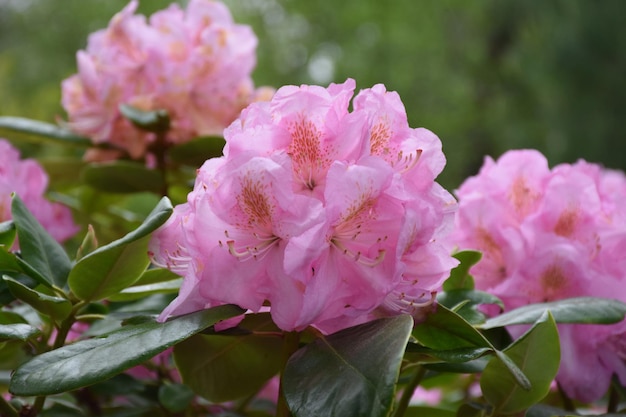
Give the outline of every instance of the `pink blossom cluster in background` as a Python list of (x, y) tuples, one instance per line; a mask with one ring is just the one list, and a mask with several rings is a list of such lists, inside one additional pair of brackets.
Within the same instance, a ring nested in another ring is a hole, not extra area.
[[(505, 153), (496, 161), (487, 157), (478, 175), (467, 179), (457, 191), (459, 202), (454, 240), (461, 249), (471, 248), (483, 251), (483, 258), (471, 271), (475, 278), (476, 286), (501, 298), (508, 310), (533, 303), (585, 296), (601, 297), (626, 301), (626, 205), (626, 177), (620, 172), (607, 170), (581, 160), (574, 164), (562, 164), (550, 169), (544, 156), (533, 150), (515, 150)], [(569, 396), (587, 402), (596, 400), (607, 391), (612, 373), (617, 373), (622, 383), (626, 383), (626, 321), (615, 325), (559, 325), (562, 360), (557, 380)]]
[[(0, 138), (0, 223), (11, 219), (12, 192), (17, 194), (34, 216), (54, 239), (62, 243), (75, 234), (80, 229), (73, 221), (70, 209), (62, 204), (50, 202), (44, 197), (48, 184), (48, 176), (38, 162), (32, 159), (21, 160), (19, 151), (6, 140)], [(12, 249), (17, 249), (16, 244)]]
[(160, 319), (230, 302), (257, 313), (268, 302), (274, 322), (284, 330), (300, 330), (313, 324), (326, 333), (388, 314), (409, 313), (419, 317), (457, 261), (450, 256), (450, 249), (440, 242), (452, 226), (456, 200), (434, 180), (446, 163), (439, 138), (424, 128), (409, 128), (405, 110), (398, 94), (378, 85), (361, 91), (354, 99), (352, 113), (348, 109), (355, 87), (354, 79), (341, 84), (332, 84), (327, 88), (306, 85), (281, 87), (270, 102), (252, 103), (225, 131), (226, 146), (223, 157), (209, 160), (198, 170), (195, 186), (186, 203), (177, 206), (167, 224), (154, 234), (151, 246), (153, 261), (185, 276), (179, 296), (164, 312)]
[[(257, 39), (249, 26), (235, 24), (227, 7), (223, 3), (206, 0), (191, 0), (184, 11), (176, 3), (152, 15), (148, 22), (145, 16), (134, 14), (139, 2), (135, 0), (113, 18), (108, 27), (90, 35), (86, 49), (77, 52), (78, 72), (62, 82), (62, 103), (69, 116), (69, 128), (92, 139), (94, 143), (107, 143), (126, 152), (133, 158), (142, 158), (155, 138), (155, 134), (139, 130), (120, 114), (119, 105), (126, 104), (145, 111), (165, 109), (171, 118), (171, 128), (166, 137), (169, 144), (181, 143), (201, 135), (221, 135), (224, 128), (229, 125), (250, 102), (267, 94), (266, 89), (255, 90), (250, 74), (256, 64), (256, 52)], [(88, 159), (103, 159), (118, 156), (119, 152), (92, 150)]]

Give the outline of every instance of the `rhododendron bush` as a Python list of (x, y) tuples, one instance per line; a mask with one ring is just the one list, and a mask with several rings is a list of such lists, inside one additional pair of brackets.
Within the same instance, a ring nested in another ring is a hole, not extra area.
[[(136, 0), (112, 18), (109, 26), (90, 35), (85, 50), (77, 52), (77, 73), (60, 83), (66, 118), (55, 124), (14, 117), (0, 117), (0, 208), (0, 320), (0, 416), (22, 416), (536, 416), (619, 413), (626, 405), (626, 210), (626, 175), (585, 161), (553, 166), (537, 150), (511, 150), (495, 160), (487, 156), (481, 171), (450, 192), (436, 182), (451, 150), (429, 129), (411, 127), (400, 95), (381, 84), (359, 87), (353, 78), (325, 86), (297, 85), (256, 88), (252, 80), (257, 40), (250, 27), (236, 23), (224, 4), (207, 0), (191, 0), (184, 9), (175, 4), (147, 18), (136, 13)], [(64, 157), (20, 156), (42, 137)]]

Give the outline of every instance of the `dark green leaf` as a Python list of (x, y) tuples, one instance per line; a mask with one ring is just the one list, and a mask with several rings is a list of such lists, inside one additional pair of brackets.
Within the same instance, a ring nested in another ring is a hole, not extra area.
[(159, 402), (169, 411), (174, 413), (181, 412), (188, 408), (194, 397), (194, 392), (187, 386), (183, 384), (167, 384), (160, 386), (158, 394)]
[(222, 137), (199, 137), (188, 142), (172, 147), (169, 151), (169, 155), (172, 160), (177, 163), (184, 164), (196, 167), (199, 167), (208, 159), (221, 156), (222, 154), (225, 141)]
[(558, 370), (560, 358), (559, 339), (555, 321), (549, 312), (545, 312), (527, 333), (502, 352), (530, 381), (531, 386), (530, 390), (524, 390), (510, 372), (511, 368), (502, 361), (503, 355), (492, 358), (483, 372), (480, 383), (484, 397), (494, 408), (494, 415), (516, 413), (528, 408), (542, 399), (549, 392), (550, 386)]
[(480, 252), (467, 250), (459, 252), (453, 255), (456, 258), (461, 262), (457, 267), (452, 270), (449, 278), (443, 283), (443, 291), (460, 290), (474, 290), (474, 280), (469, 273), (469, 269), (474, 265), (479, 262), (482, 256)]
[(4, 246), (6, 250), (10, 250), (13, 243), (16, 235), (16, 230), (15, 225), (12, 220), (8, 220), (0, 223), (0, 246)]
[(546, 303), (531, 304), (505, 313), (490, 319), (479, 327), (485, 329), (520, 324), (528, 324), (533, 323), (547, 311), (551, 312), (556, 322), (561, 323), (588, 323), (611, 324), (623, 320), (626, 313), (626, 304), (617, 300), (587, 297), (580, 297), (560, 300)]
[(137, 127), (143, 130), (151, 132), (160, 133), (167, 132), (170, 127), (170, 119), (167, 111), (162, 109), (158, 110), (145, 111), (126, 104), (121, 104), (119, 107), (120, 113)]
[(68, 317), (72, 309), (72, 303), (66, 299), (45, 294), (28, 287), (16, 280), (7, 276), (3, 276), (3, 279), (7, 284), (12, 294), (17, 298), (30, 305), (38, 311), (52, 318), (53, 320), (60, 321)]
[(434, 361), (439, 361), (457, 363), (467, 362), (478, 358), (489, 353), (493, 353), (493, 349), (486, 347), (468, 348), (464, 348), (445, 350), (437, 350), (428, 348), (415, 344), (409, 343), (407, 347), (407, 352), (427, 357), (424, 360), (425, 363), (431, 363)]
[(16, 395), (32, 396), (37, 395), (48, 395), (72, 390), (105, 380), (122, 371), (143, 362), (171, 346), (220, 321), (242, 314), (244, 310), (232, 305), (225, 305), (179, 317), (164, 323), (149, 322), (138, 325), (130, 325), (100, 338), (83, 340), (37, 356), (17, 369), (13, 375), (9, 390)]
[(394, 400), (394, 392), (404, 351), (413, 325), (412, 317), (405, 315), (381, 319), (346, 329), (326, 337), (320, 338), (302, 348), (292, 355), (287, 364), (282, 381), (285, 397), (290, 408), (295, 417), (324, 416), (340, 416), (344, 417), (361, 416), (381, 417), (387, 416)]
[(559, 408), (543, 404), (537, 404), (530, 407), (525, 413), (525, 417), (543, 417), (564, 416), (569, 415), (567, 411)]
[(497, 305), (504, 309), (504, 305), (500, 299), (492, 294), (476, 290), (468, 290), (461, 289), (457, 290), (452, 290), (443, 292), (438, 294), (437, 299), (438, 303), (445, 306), (450, 309), (454, 309), (459, 304), (467, 302), (472, 305), (493, 304)]
[(162, 175), (159, 171), (146, 168), (143, 164), (137, 162), (125, 161), (117, 161), (88, 165), (82, 172), (82, 179), (89, 185), (99, 190), (114, 193), (132, 193), (146, 191), (158, 193), (162, 192), (165, 185), (165, 181)]
[(74, 145), (87, 146), (92, 146), (91, 140), (74, 134), (70, 131), (52, 124), (34, 120), (18, 117), (13, 117), (5, 116), (0, 118), (0, 136), (9, 138), (16, 137), (21, 138), (25, 136), (29, 138), (33, 136), (38, 137), (48, 138)]
[(437, 372), (454, 373), (467, 374), (476, 373), (480, 373), (483, 371), (490, 359), (489, 357), (485, 356), (466, 362), (458, 363), (448, 362), (424, 364), (427, 369), (432, 370)]
[(6, 247), (0, 247), (0, 271), (4, 271), (6, 272), (10, 271), (15, 272), (20, 272), (23, 270), (18, 263), (16, 255), (6, 250)]
[(179, 279), (181, 276), (167, 269), (163, 268), (152, 268), (154, 269), (149, 269), (144, 272), (139, 279), (134, 285), (146, 285), (159, 283)]
[(39, 280), (43, 284), (48, 286), (55, 285), (62, 288), (66, 284), (68, 275), (71, 268), (71, 261), (62, 246), (54, 239), (47, 232), (28, 210), (18, 195), (14, 195), (12, 203), (12, 216), (15, 223), (20, 244), (21, 255), (23, 259), (36, 273), (33, 277)]
[(183, 278), (179, 278), (171, 281), (161, 282), (152, 284), (140, 285), (135, 285), (124, 289), (118, 293), (110, 295), (108, 298), (112, 301), (130, 301), (146, 297), (146, 296), (159, 293), (170, 294), (175, 294), (179, 292)]
[(437, 305), (437, 311), (426, 316), (426, 320), (418, 324), (413, 331), (413, 335), (418, 341), (421, 344), (432, 349), (444, 351), (453, 349), (483, 347), (494, 349), (490, 342), (477, 330), (469, 323), (460, 316), (442, 305)]
[[(263, 387), (270, 378), (278, 373), (282, 360), (281, 356), (282, 338), (274, 335), (250, 334), (239, 336), (227, 336), (217, 333), (212, 335), (200, 334), (196, 335), (182, 342), (174, 347), (174, 358), (184, 383), (191, 387), (197, 394), (208, 399), (213, 402), (223, 402), (237, 399), (253, 394)], [(259, 326), (266, 325), (260, 322)]]
[(433, 407), (421, 406), (412, 406), (407, 409), (403, 415), (403, 417), (455, 417), (456, 413), (455, 411), (438, 408)]
[(0, 340), (15, 339), (25, 341), (30, 338), (39, 334), (40, 333), (39, 329), (27, 324), (19, 323), (14, 324), (0, 324)]
[(70, 273), (68, 281), (70, 288), (75, 295), (82, 300), (99, 300), (115, 294), (136, 282), (149, 264), (149, 259), (147, 255), (147, 247), (151, 233), (163, 224), (171, 214), (173, 209), (168, 199), (164, 196), (156, 207), (139, 227), (120, 239), (100, 247), (78, 261)]

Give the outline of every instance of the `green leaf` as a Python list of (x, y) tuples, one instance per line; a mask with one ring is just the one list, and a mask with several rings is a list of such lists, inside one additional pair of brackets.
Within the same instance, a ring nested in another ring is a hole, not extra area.
[(285, 398), (295, 417), (323, 416), (366, 416), (377, 417), (387, 416), (393, 403), (395, 386), (404, 352), (413, 324), (412, 318), (407, 315), (380, 319), (346, 329), (325, 337), (319, 338), (294, 353), (287, 363), (282, 382)]
[(163, 190), (165, 183), (163, 176), (159, 171), (146, 168), (143, 164), (136, 162), (119, 160), (121, 161), (92, 164), (86, 167), (82, 172), (82, 178), (85, 183), (101, 191), (115, 193), (132, 193), (144, 191), (159, 193)]
[(149, 111), (145, 111), (126, 104), (121, 104), (119, 107), (120, 113), (137, 127), (143, 130), (151, 132), (160, 133), (167, 132), (170, 127), (170, 119), (167, 111), (163, 109)]
[(527, 305), (492, 318), (487, 320), (484, 324), (480, 325), (481, 328), (486, 329), (512, 325), (533, 323), (547, 311), (551, 312), (556, 322), (561, 323), (585, 323), (610, 324), (619, 322), (623, 320), (626, 314), (626, 304), (617, 300), (588, 297), (580, 297), (560, 300), (552, 302)]
[(0, 246), (4, 246), (8, 250), (10, 249), (14, 241), (16, 234), (16, 230), (14, 222), (10, 220), (0, 223)]
[(61, 288), (65, 286), (71, 266), (71, 261), (62, 246), (53, 238), (47, 232), (29, 211), (18, 195), (14, 195), (12, 203), (12, 216), (16, 226), (20, 247), (22, 259), (35, 273), (33, 277), (46, 286), (56, 285)]
[(456, 417), (456, 413), (455, 411), (438, 408), (433, 407), (421, 406), (412, 406), (407, 409), (403, 415), (403, 417)]
[(194, 392), (187, 386), (183, 384), (165, 384), (160, 387), (158, 393), (159, 402), (169, 411), (174, 413), (181, 412), (187, 409), (194, 397)]
[(453, 309), (460, 304), (468, 302), (472, 305), (493, 304), (497, 305), (503, 309), (504, 309), (504, 305), (500, 299), (492, 294), (476, 290), (468, 290), (460, 289), (458, 290), (452, 290), (444, 292), (438, 294), (437, 299), (438, 304), (443, 305), (449, 309)]
[[(184, 383), (189, 386), (199, 395), (213, 402), (223, 402), (237, 399), (253, 394), (262, 388), (270, 378), (278, 373), (282, 362), (281, 351), (283, 342), (282, 338), (275, 335), (251, 334), (239, 336), (230, 336), (217, 333), (212, 335), (200, 334), (196, 335), (182, 342), (174, 347), (174, 358)], [(269, 324), (260, 321), (257, 326), (261, 328)], [(267, 315), (266, 320), (272, 321)]]
[(423, 345), (429, 348), (442, 351), (463, 348), (487, 347), (493, 349), (492, 345), (482, 334), (463, 318), (456, 313), (443, 306), (438, 304), (436, 312), (429, 314), (424, 321), (418, 324), (413, 331), (413, 336)]
[(18, 263), (17, 258), (15, 254), (7, 251), (6, 247), (0, 247), (0, 271), (22, 272), (22, 269)]
[[(442, 362), (461, 363), (473, 360), (493, 352), (492, 348), (486, 347), (473, 347), (444, 350), (438, 350), (432, 349), (411, 343), (409, 343), (407, 347), (407, 352), (418, 355), (420, 357), (427, 357), (422, 360), (418, 360), (417, 363), (432, 363), (438, 361)], [(411, 362), (416, 362), (412, 360)]]
[(502, 356), (495, 357), (488, 363), (481, 377), (480, 384), (484, 397), (494, 408), (494, 415), (503, 414), (512, 414), (525, 410), (545, 397), (549, 391), (550, 385), (557, 373), (560, 359), (559, 337), (555, 321), (550, 312), (545, 312), (533, 326), (533, 327), (503, 352), (520, 370), (530, 381), (531, 386), (530, 390), (524, 390), (509, 371), (510, 367), (501, 361)]
[(108, 297), (110, 301), (130, 301), (143, 298), (149, 295), (161, 293), (166, 294), (175, 294), (179, 292), (183, 279), (179, 278), (171, 281), (161, 282), (152, 284), (140, 285), (135, 285), (124, 289), (118, 293), (113, 294)]
[(17, 298), (30, 305), (38, 311), (50, 317), (54, 320), (59, 321), (63, 320), (68, 317), (72, 309), (72, 305), (70, 301), (66, 299), (45, 294), (30, 288), (8, 276), (3, 276), (3, 279), (7, 284), (12, 294)]
[(19, 117), (13, 117), (5, 116), (0, 118), (0, 136), (10, 138), (31, 138), (32, 136), (52, 139), (70, 144), (89, 147), (93, 145), (90, 139), (76, 135), (70, 131), (53, 124), (43, 122)]
[(0, 340), (15, 339), (25, 341), (34, 336), (40, 334), (39, 329), (30, 325), (21, 323), (14, 324), (0, 324)]
[(179, 279), (181, 276), (167, 269), (163, 268), (153, 268), (145, 271), (134, 285), (143, 285), (154, 284)]
[(208, 159), (222, 156), (225, 140), (221, 137), (198, 137), (191, 141), (180, 144), (173, 147), (168, 151), (169, 156), (174, 162), (188, 165), (196, 167), (199, 167)]
[(443, 291), (460, 290), (474, 290), (474, 280), (469, 273), (469, 269), (474, 265), (479, 262), (482, 256), (480, 252), (467, 250), (459, 252), (453, 255), (456, 258), (461, 262), (457, 267), (452, 270), (449, 278), (443, 283)]
[(68, 280), (70, 288), (79, 299), (92, 301), (102, 299), (117, 293), (137, 281), (149, 264), (147, 253), (148, 243), (150, 238), (149, 234), (162, 225), (172, 213), (173, 209), (171, 204), (167, 197), (163, 197), (159, 203), (138, 228), (119, 239), (97, 249), (78, 261), (70, 273)]
[(93, 384), (105, 380), (122, 371), (141, 363), (175, 344), (220, 321), (242, 314), (242, 309), (232, 305), (223, 305), (176, 318), (164, 323), (148, 322), (137, 325), (129, 325), (102, 337), (80, 341), (37, 356), (17, 369), (13, 375), (9, 389), (15, 395), (33, 396), (54, 394), (72, 390)]

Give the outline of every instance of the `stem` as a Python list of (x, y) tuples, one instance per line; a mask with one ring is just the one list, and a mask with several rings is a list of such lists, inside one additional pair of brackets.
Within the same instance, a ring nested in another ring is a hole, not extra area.
[(284, 337), (282, 356), (283, 360), (280, 374), (281, 376), (279, 391), (279, 395), (276, 412), (276, 417), (290, 417), (292, 416), (286, 401), (283, 390), (283, 382), (282, 378), (288, 360), (294, 352), (298, 350), (300, 335), (298, 332), (285, 332)]
[(0, 415), (8, 417), (19, 417), (18, 411), (8, 402), (6, 401), (4, 397), (0, 395)]
[(46, 396), (39, 396), (38, 398), (37, 396), (32, 407), (29, 412), (28, 416), (30, 416), (34, 417), (38, 416), (40, 412), (43, 408), (46, 398)]
[(563, 402), (563, 406), (566, 411), (572, 411), (572, 412), (576, 411), (576, 408), (573, 402), (567, 395), (562, 388), (562, 386), (557, 381), (557, 387), (560, 395)]
[(607, 408), (607, 413), (610, 414), (612, 413), (616, 413), (619, 405), (620, 396), (613, 382), (610, 387), (608, 403)]
[(394, 417), (399, 417), (403, 416), (406, 411), (408, 407), (415, 390), (425, 375), (427, 370), (422, 366), (418, 366), (417, 371), (413, 377), (406, 386), (399, 401), (396, 409), (394, 413)]

